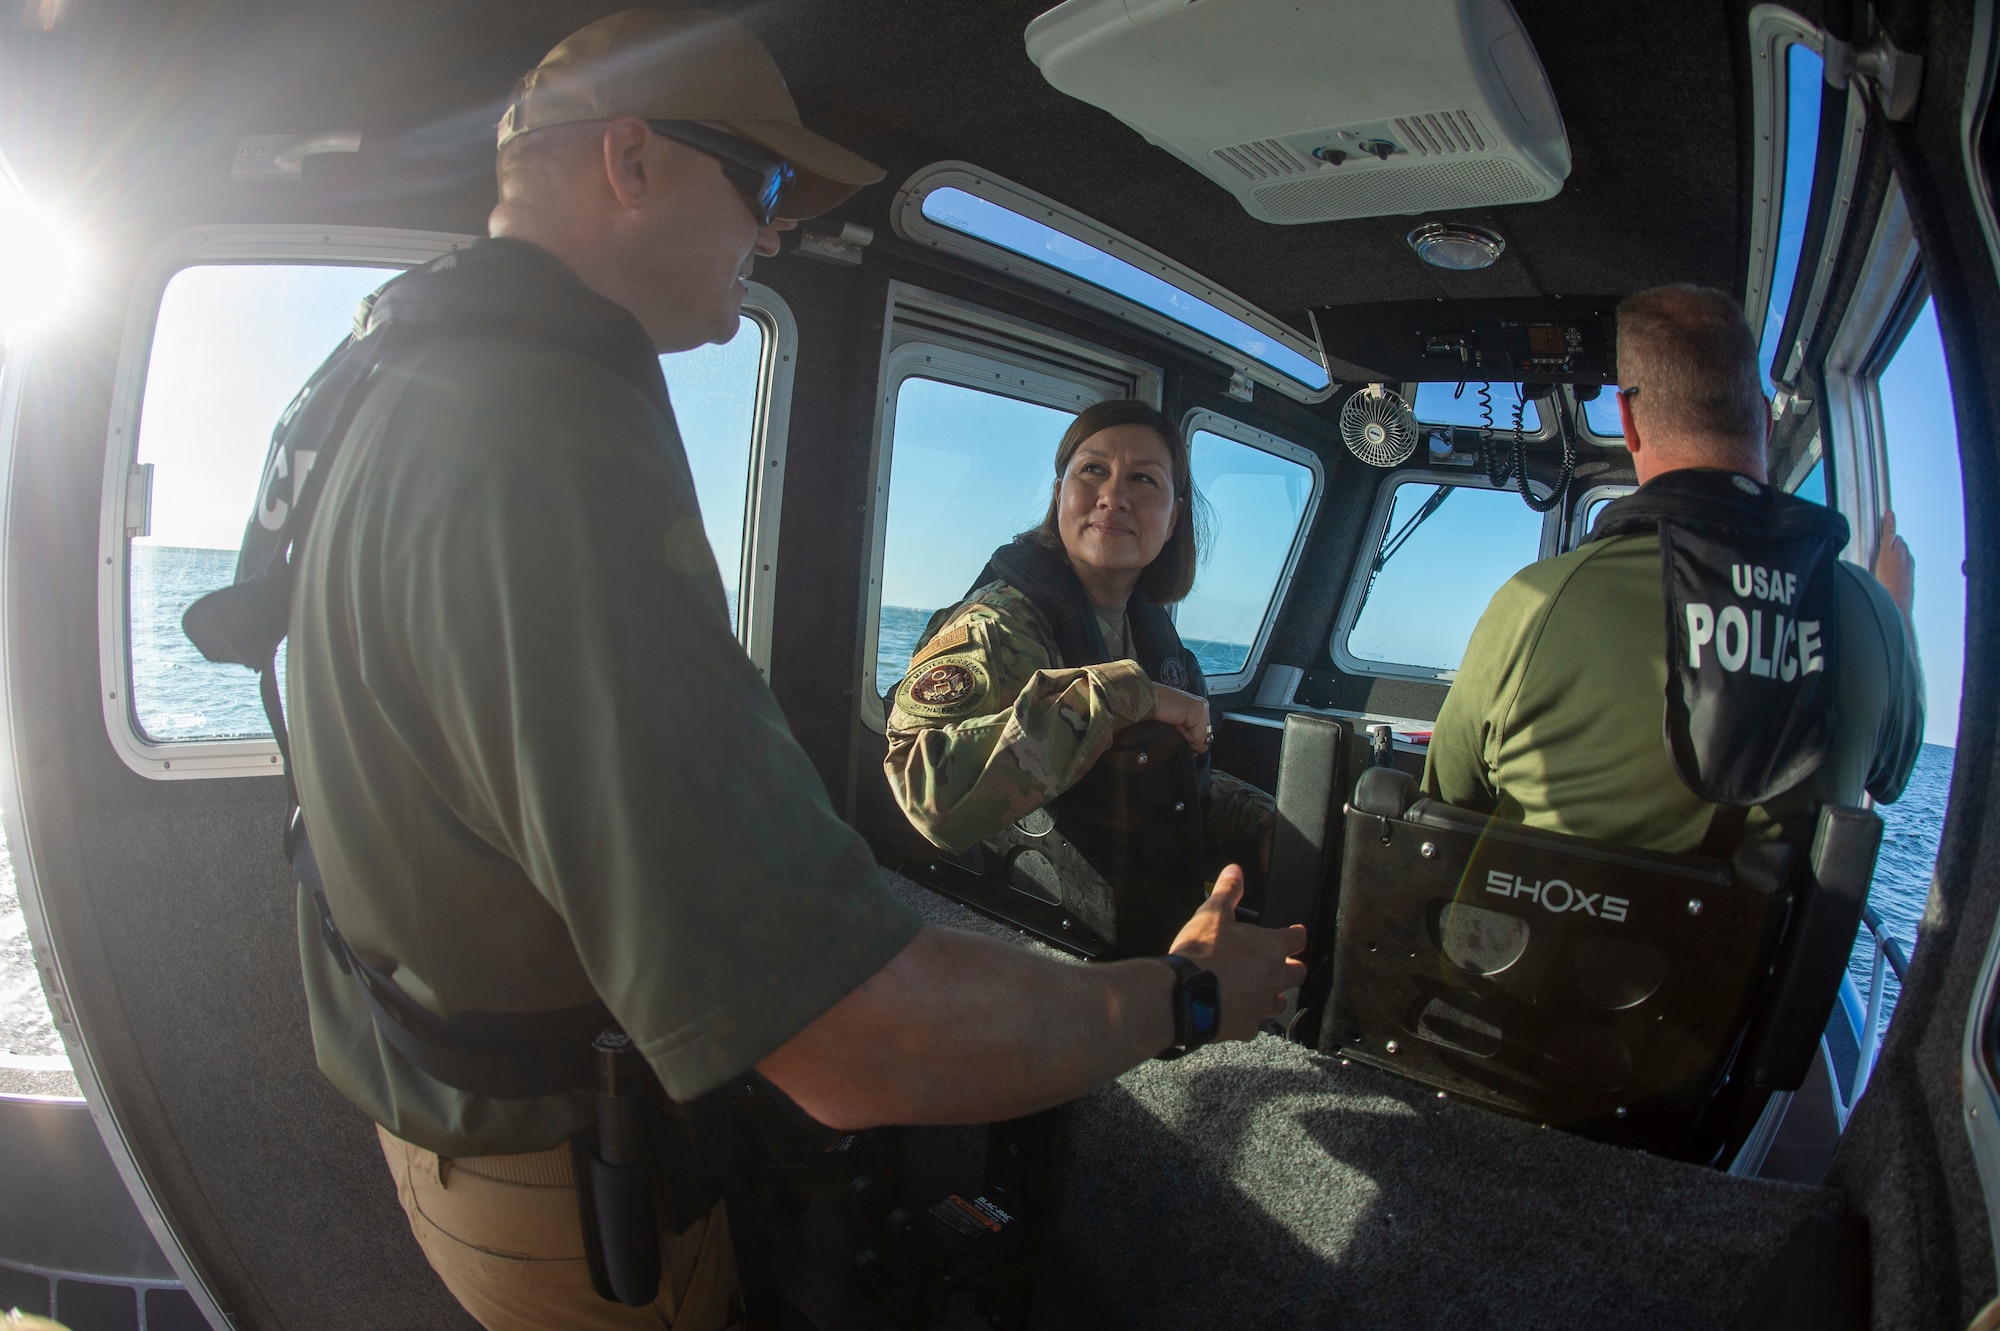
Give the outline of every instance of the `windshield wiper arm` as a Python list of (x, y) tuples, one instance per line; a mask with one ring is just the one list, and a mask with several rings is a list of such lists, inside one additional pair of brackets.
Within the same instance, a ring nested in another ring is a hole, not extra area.
[(1395, 556), (1414, 534), (1419, 527), (1438, 511), (1455, 487), (1448, 485), (1438, 485), (1434, 492), (1417, 511), (1413, 513), (1395, 533), (1385, 538), (1373, 562), (1371, 572), (1378, 573)]

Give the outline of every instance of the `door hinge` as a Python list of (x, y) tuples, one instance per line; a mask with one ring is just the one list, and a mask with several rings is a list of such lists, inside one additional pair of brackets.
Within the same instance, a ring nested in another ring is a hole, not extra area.
[(154, 463), (134, 464), (130, 469), (125, 494), (124, 528), (127, 539), (150, 536), (150, 524)]

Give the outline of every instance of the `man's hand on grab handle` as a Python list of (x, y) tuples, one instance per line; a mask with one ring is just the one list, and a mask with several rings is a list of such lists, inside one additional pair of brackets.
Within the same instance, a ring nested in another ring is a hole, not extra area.
[(1206, 751), (1211, 740), (1209, 707), (1206, 700), (1192, 694), (1157, 683), (1153, 685), (1154, 707), (1150, 718), (1166, 722), (1174, 727), (1197, 754)]
[(1306, 965), (1295, 958), (1308, 941), (1304, 926), (1295, 924), (1282, 929), (1269, 929), (1236, 921), (1235, 912), (1244, 892), (1243, 872), (1237, 865), (1225, 867), (1211, 895), (1182, 928), (1169, 951), (1188, 958), (1218, 977), (1221, 1004), (1219, 1040), (1246, 1040), (1253, 1037), (1263, 1021), (1280, 1016), (1286, 1007), (1285, 991), (1300, 985), (1306, 977)]
[(1908, 621), (1913, 614), (1914, 584), (1914, 558), (1906, 542), (1897, 533), (1894, 511), (1884, 512), (1880, 530), (1877, 554), (1873, 566), (1874, 575), (1889, 593)]

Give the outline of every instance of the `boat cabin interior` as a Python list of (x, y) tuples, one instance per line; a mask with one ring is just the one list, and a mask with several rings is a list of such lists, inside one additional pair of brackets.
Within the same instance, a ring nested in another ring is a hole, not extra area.
[[(1431, 729), (1486, 600), (1519, 568), (1582, 545), (1603, 506), (1636, 488), (1617, 408), (1617, 302), (1662, 282), (1701, 283), (1742, 302), (1772, 399), (1770, 480), (1845, 515), (1851, 561), (1870, 564), (1891, 504), (1882, 376), (1918, 317), (1935, 319), (1950, 383), (1927, 448), (1963, 480), (1965, 660), (2000, 657), (2000, 452), (2000, 124), (1991, 111), (2000, 50), (1992, 0), (1554, 4), (1547, 0), (999, 0), (975, 5), (713, 0), (766, 43), (810, 125), (888, 172), (755, 265), (736, 338), (662, 359), (738, 634), (839, 810), (927, 917), (1079, 960), (1156, 952), (1192, 903), (1141, 864), (1109, 868), (1032, 818), (966, 853), (943, 853), (910, 826), (884, 778), (886, 706), (931, 615), (962, 597), (994, 548), (1041, 518), (1056, 438), (1092, 402), (1140, 397), (1183, 426), (1208, 512), (1209, 560), (1174, 619), (1208, 679), (1218, 766), (1275, 794), (1280, 830), (1245, 904), (1260, 923), (1308, 925), (1311, 978), (1266, 1035), (1141, 1068), (1035, 1124), (881, 1130), (831, 1146), (777, 1106), (731, 1197), (747, 1293), (768, 1326), (1956, 1327), (1993, 1300), (2000, 1175), (2000, 800), (1995, 679), (1967, 672), (1935, 872), (1915, 953), (1886, 932), (1868, 890), (1882, 823), (1866, 809), (1827, 819), (1809, 856), (1670, 857), (1505, 827), (1415, 796)], [(20, 904), (25, 997), (46, 997), (59, 1047), (0, 1065), (0, 1304), (88, 1328), (470, 1327), (412, 1240), (369, 1124), (316, 1070), (301, 981), (294, 881), (279, 839), (288, 791), (252, 673), (203, 661), (179, 628), (191, 599), (229, 581), (278, 415), (380, 283), (481, 237), (494, 199), (494, 128), (518, 76), (616, 1), (6, 0), (0, 18), (0, 610), (0, 806)], [(960, 1251), (907, 1217), (1001, 1182), (1023, 1203), (1027, 1237), (995, 1252)], [(1186, 749), (1137, 727), (1105, 759), (1124, 789), (1171, 801)], [(1645, 943), (1605, 941), (1609, 904), (1649, 927)], [(1503, 869), (1511, 894), (1464, 893)]]

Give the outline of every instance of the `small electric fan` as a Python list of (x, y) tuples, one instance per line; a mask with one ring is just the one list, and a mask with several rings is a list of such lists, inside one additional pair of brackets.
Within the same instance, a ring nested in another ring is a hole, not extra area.
[(1339, 419), (1340, 432), (1346, 446), (1355, 457), (1375, 467), (1390, 468), (1406, 462), (1415, 451), (1418, 435), (1415, 419), (1400, 395), (1383, 384), (1367, 384), (1352, 394), (1342, 408)]

